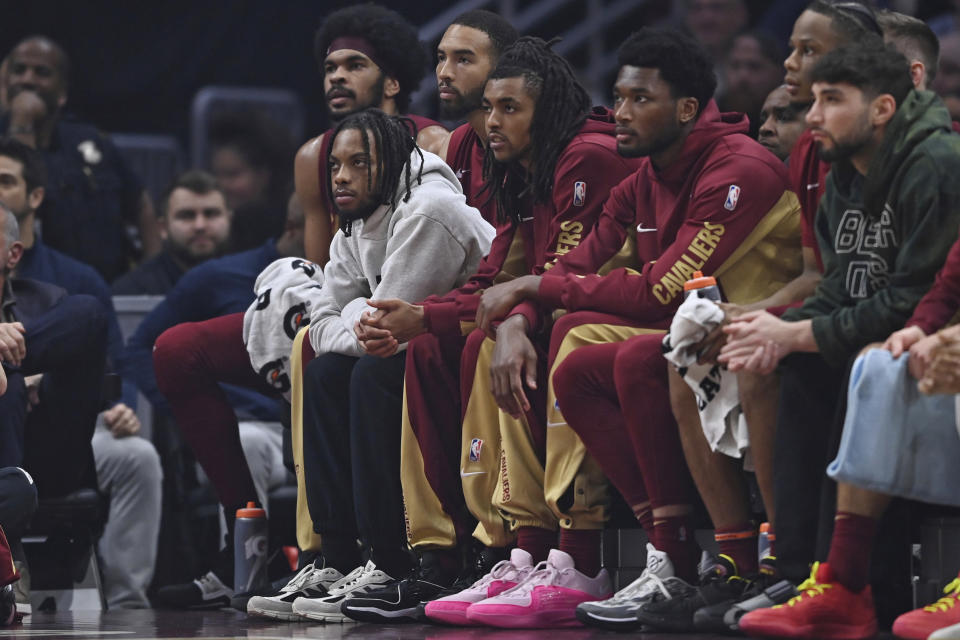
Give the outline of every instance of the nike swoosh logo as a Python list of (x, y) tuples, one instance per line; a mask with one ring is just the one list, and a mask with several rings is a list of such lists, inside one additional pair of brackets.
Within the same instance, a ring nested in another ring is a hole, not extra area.
[(807, 185), (807, 190), (809, 191), (817, 189), (820, 185), (819, 181), (818, 183), (812, 183)]
[(658, 230), (655, 228), (645, 228), (641, 222), (639, 225), (638, 223), (636, 230), (638, 233), (655, 232)]
[(547, 421), (547, 427), (550, 428), (562, 426), (566, 426), (569, 424), (565, 422), (551, 422)]
[(460, 472), (460, 476), (462, 477), (466, 477), (478, 475), (485, 474), (488, 472), (486, 471), (468, 472), (464, 472), (462, 469)]

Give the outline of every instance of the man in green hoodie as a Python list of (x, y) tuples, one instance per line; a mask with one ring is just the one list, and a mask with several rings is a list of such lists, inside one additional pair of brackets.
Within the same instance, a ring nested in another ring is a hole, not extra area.
[[(949, 113), (934, 93), (912, 90), (908, 60), (891, 49), (860, 45), (832, 51), (818, 62), (812, 75), (815, 101), (806, 118), (824, 160), (833, 163), (816, 218), (816, 234), (824, 265), (823, 281), (801, 307), (789, 310), (780, 319), (763, 311), (743, 315), (725, 329), (729, 339), (719, 357), (731, 370), (767, 374), (779, 369), (779, 409), (774, 450), (778, 558), (782, 568), (814, 560), (818, 521), (810, 516), (821, 510), (821, 486), (827, 461), (835, 450), (839, 427), (834, 415), (846, 385), (841, 384), (849, 361), (865, 346), (883, 339), (904, 324), (945, 260), (960, 221), (960, 184), (954, 179), (960, 169), (960, 138), (951, 134)], [(877, 523), (850, 510), (837, 511), (828, 562), (820, 564), (791, 606), (756, 611), (741, 618), (739, 627), (749, 633), (786, 637), (870, 637), (877, 627), (869, 581), (869, 555), (861, 552)]]

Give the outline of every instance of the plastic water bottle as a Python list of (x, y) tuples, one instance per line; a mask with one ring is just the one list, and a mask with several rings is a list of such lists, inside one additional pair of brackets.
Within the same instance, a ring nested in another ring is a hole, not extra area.
[(234, 536), (234, 592), (238, 594), (251, 591), (267, 582), (268, 538), (268, 528), (265, 511), (256, 507), (255, 502), (248, 502), (246, 508), (237, 509)]
[(721, 294), (715, 278), (713, 277), (705, 277), (701, 271), (696, 271), (692, 274), (692, 278), (684, 283), (684, 299), (692, 294), (719, 302), (722, 300)]
[(758, 536), (758, 557), (761, 561), (765, 558), (771, 556), (771, 550), (772, 546), (771, 541), (771, 527), (769, 522), (765, 522), (761, 524)]

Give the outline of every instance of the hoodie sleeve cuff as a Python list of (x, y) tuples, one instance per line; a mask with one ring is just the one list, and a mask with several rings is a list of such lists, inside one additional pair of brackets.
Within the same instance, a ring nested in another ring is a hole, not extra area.
[(565, 276), (561, 275), (557, 276), (551, 276), (547, 274), (541, 277), (538, 292), (538, 298), (540, 302), (547, 306), (554, 308), (563, 308), (564, 306), (562, 299), (565, 287)]
[(455, 302), (438, 302), (440, 303), (424, 304), (424, 325), (427, 332), (437, 336), (461, 335), (458, 307)]
[(510, 313), (508, 317), (516, 315), (521, 315), (527, 320), (528, 332), (532, 334), (540, 330), (543, 324), (542, 319), (542, 314), (540, 308), (534, 303), (530, 301), (524, 301), (516, 306)]

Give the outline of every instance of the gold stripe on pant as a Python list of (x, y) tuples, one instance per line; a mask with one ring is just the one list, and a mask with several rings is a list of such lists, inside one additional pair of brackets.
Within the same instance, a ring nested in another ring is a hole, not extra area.
[(307, 335), (308, 328), (306, 327), (298, 332), (293, 342), (290, 360), (291, 388), (291, 441), (297, 487), (296, 518), (296, 534), (298, 546), (302, 551), (321, 551), (321, 538), (314, 530), (307, 503), (303, 466), (303, 360), (302, 355), (303, 341), (308, 340)]
[(453, 521), (446, 512), (427, 478), (422, 453), (408, 413), (406, 387), (404, 391), (401, 440), (401, 481), (404, 503), (407, 537), (412, 548), (454, 548), (457, 543), (455, 526)]

